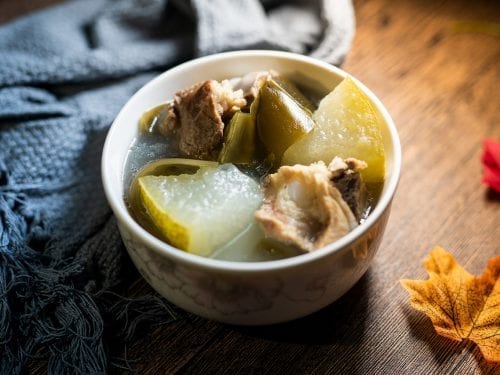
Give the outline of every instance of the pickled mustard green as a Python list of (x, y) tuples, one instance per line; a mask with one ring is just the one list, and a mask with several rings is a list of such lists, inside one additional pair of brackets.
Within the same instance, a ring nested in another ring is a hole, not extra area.
[(273, 154), (278, 162), (282, 155), (288, 147), (297, 141), (314, 128), (314, 123), (310, 110), (304, 107), (282, 88), (278, 83), (273, 80), (269, 80), (261, 88), (252, 109), (255, 113), (256, 126), (258, 131), (259, 138), (266, 148), (268, 152)]
[(252, 113), (236, 112), (225, 130), (225, 137), (223, 147), (219, 155), (219, 163), (249, 164), (255, 161), (256, 148), (255, 119)]
[(165, 120), (168, 114), (169, 109), (173, 106), (173, 102), (167, 102), (154, 107), (144, 113), (139, 120), (139, 128), (142, 133), (155, 133), (157, 128), (159, 124)]
[(271, 79), (276, 83), (285, 91), (296, 101), (303, 107), (307, 109), (312, 113), (316, 108), (312, 102), (304, 95), (296, 85), (285, 77), (280, 75), (276, 75)]

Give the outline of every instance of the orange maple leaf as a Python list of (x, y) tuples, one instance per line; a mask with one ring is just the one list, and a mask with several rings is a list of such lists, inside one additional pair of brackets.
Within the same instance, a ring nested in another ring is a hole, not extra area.
[(500, 362), (500, 255), (491, 258), (483, 274), (478, 277), (472, 275), (462, 268), (455, 260), (452, 255), (439, 247), (435, 247), (424, 262), (424, 266), (428, 272), (430, 278), (426, 280), (401, 280), (403, 287), (409, 292), (411, 305), (416, 309), (422, 311), (428, 315), (437, 333), (448, 338), (459, 341), (466, 339), (473, 341), (478, 345), (485, 359), (490, 362)]

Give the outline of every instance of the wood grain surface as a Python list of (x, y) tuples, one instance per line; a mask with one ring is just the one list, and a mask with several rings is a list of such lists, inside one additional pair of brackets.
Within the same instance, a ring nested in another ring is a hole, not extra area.
[[(126, 355), (139, 374), (152, 374), (182, 372), (190, 373), (405, 374), (500, 374), (500, 366), (489, 366), (482, 358), (477, 347), (471, 344), (454, 342), (436, 335), (428, 317), (409, 308), (408, 296), (398, 281), (403, 278), (427, 278), (421, 262), (436, 244), (452, 252), (458, 261), (472, 273), (480, 275), (490, 257), (500, 254), (500, 195), (487, 190), (481, 183), (480, 157), (484, 137), (500, 138), (500, 38), (485, 33), (456, 31), (458, 23), (474, 21), (500, 23), (500, 1), (442, 0), (354, 0), (358, 32), (343, 68), (366, 84), (385, 104), (399, 129), (403, 150), (403, 172), (384, 239), (371, 267), (363, 278), (341, 299), (319, 312), (303, 319), (282, 325), (248, 328), (223, 325), (192, 316), (169, 325), (157, 326), (128, 348)], [(5, 1), (0, 1), (0, 23), (26, 12), (58, 1)], [(141, 280), (131, 293), (150, 288)]]

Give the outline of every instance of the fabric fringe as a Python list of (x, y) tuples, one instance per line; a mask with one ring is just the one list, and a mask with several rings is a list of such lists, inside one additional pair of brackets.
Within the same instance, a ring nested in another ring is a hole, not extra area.
[[(125, 298), (112, 291), (102, 291), (94, 295), (84, 291), (83, 285), (76, 285), (86, 270), (82, 265), (71, 260), (64, 262), (56, 261), (31, 248), (23, 239), (29, 237), (30, 225), (12, 210), (22, 210), (23, 200), (10, 194), (0, 194), (0, 302), (0, 351), (1, 355), (0, 374), (12, 374), (21, 373), (33, 359), (48, 358), (47, 371), (54, 374), (71, 373), (93, 374), (106, 373), (113, 367), (120, 367), (128, 361), (123, 357), (126, 343), (134, 339), (140, 327), (147, 327), (154, 323), (175, 321), (179, 315), (167, 302), (154, 295), (144, 296), (137, 299)], [(110, 363), (110, 349), (105, 342), (122, 343), (122, 348), (111, 348), (115, 359)]]

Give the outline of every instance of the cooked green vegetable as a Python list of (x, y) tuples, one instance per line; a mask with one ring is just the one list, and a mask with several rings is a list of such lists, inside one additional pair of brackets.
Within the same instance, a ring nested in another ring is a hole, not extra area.
[(168, 114), (169, 109), (173, 106), (173, 102), (172, 101), (159, 105), (145, 112), (141, 117), (139, 121), (139, 128), (142, 133), (155, 133), (158, 125), (165, 121)]
[(307, 109), (312, 113), (316, 108), (306, 96), (299, 89), (296, 85), (285, 77), (280, 75), (273, 76), (274, 83), (275, 82), (303, 107)]
[(273, 80), (269, 80), (261, 88), (258, 96), (252, 106), (252, 111), (255, 111), (256, 125), (260, 139), (269, 152), (273, 154), (277, 161), (279, 161), (283, 153), (287, 148), (313, 129), (314, 127), (311, 111), (303, 106), (298, 102), (277, 83)]
[(255, 161), (256, 153), (255, 119), (252, 113), (236, 112), (225, 130), (224, 143), (219, 156), (219, 162), (222, 163), (249, 164)]

